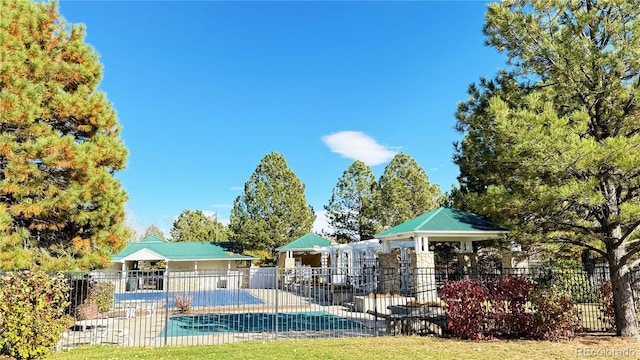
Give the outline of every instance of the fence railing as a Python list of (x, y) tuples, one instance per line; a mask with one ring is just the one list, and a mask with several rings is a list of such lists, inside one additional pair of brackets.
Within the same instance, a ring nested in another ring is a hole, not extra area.
[(149, 347), (171, 345), (214, 344), (248, 340), (292, 338), (336, 337), (439, 333), (446, 331), (446, 313), (438, 297), (438, 287), (444, 281), (471, 277), (489, 283), (506, 274), (526, 277), (537, 282), (550, 282), (570, 293), (576, 302), (585, 331), (608, 331), (612, 325), (604, 317), (604, 303), (597, 287), (609, 277), (605, 268), (588, 272), (582, 270), (510, 269), (488, 273), (445, 273), (433, 268), (413, 269), (407, 274), (395, 269), (382, 269), (372, 266), (355, 274), (348, 269), (299, 267), (294, 269), (254, 268), (225, 271), (178, 272), (174, 271), (150, 271), (67, 273), (71, 286), (69, 313), (76, 322), (64, 335), (59, 348), (102, 343)]

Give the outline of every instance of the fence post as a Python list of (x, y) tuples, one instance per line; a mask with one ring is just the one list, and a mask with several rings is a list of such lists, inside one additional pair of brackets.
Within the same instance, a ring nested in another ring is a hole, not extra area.
[(166, 284), (165, 305), (165, 326), (164, 343), (165, 347), (167, 345), (168, 335), (168, 331), (169, 331), (168, 327), (169, 325), (168, 321), (169, 305), (169, 298), (170, 276), (170, 271), (168, 267), (167, 266), (166, 273)]
[[(373, 291), (374, 305), (374, 330), (376, 338), (378, 334), (377, 326), (378, 322), (377, 302), (377, 293), (378, 289), (376, 284)], [(377, 269), (374, 265), (374, 272), (375, 274), (378, 268)], [(366, 297), (365, 300), (366, 302)]]
[(274, 340), (277, 340), (278, 336), (279, 321), (278, 316), (278, 305), (279, 283), (279, 269), (277, 265), (276, 264), (275, 271), (275, 296), (274, 317)]

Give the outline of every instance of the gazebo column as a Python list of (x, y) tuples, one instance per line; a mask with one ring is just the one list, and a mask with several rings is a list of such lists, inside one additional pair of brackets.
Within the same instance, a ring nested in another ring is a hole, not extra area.
[(416, 255), (416, 269), (415, 274), (416, 278), (415, 282), (416, 286), (416, 302), (422, 304), (430, 302), (434, 302), (438, 300), (435, 272), (435, 266), (434, 253), (428, 249), (428, 237), (416, 237), (414, 240)]
[(127, 278), (127, 269), (126, 262), (123, 261), (121, 264), (121, 277), (123, 280)]
[(379, 267), (378, 284), (377, 288), (379, 293), (397, 293), (399, 289), (399, 263), (396, 255), (391, 253), (391, 241), (387, 240), (382, 240), (382, 252), (378, 256)]
[(378, 256), (379, 266), (379, 274), (378, 293), (387, 294), (385, 293), (393, 294), (398, 293), (400, 289), (399, 264), (398, 258), (396, 254), (383, 252)]
[(466, 276), (468, 276), (471, 274), (475, 275), (477, 272), (478, 260), (477, 255), (473, 251), (473, 246), (472, 241), (460, 241), (460, 251), (458, 255), (458, 268), (460, 272)]
[(295, 259), (292, 251), (286, 251), (286, 254), (284, 268), (287, 269), (293, 269), (295, 266)]
[(383, 240), (382, 245), (382, 253), (387, 254), (391, 252), (391, 241), (387, 240)]

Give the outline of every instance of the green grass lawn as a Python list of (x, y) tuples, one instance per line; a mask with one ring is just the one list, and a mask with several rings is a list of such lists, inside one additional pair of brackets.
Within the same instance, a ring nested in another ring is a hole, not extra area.
[[(633, 354), (632, 359), (640, 358), (640, 340), (625, 340), (604, 334), (603, 336), (583, 336), (571, 341), (554, 342), (538, 341), (463, 341), (430, 337), (409, 337), (349, 338), (304, 340), (254, 341), (208, 346), (169, 347), (155, 348), (134, 348), (109, 346), (84, 347), (52, 354), (49, 359), (57, 360), (94, 359), (150, 359), (215, 359), (234, 360), (257, 359), (318, 359), (327, 360), (348, 359), (367, 360), (390, 359), (436, 359), (443, 360), (466, 359), (530, 359), (534, 360), (559, 359), (577, 359), (581, 358), (596, 359), (625, 358), (611, 356), (615, 351)], [(585, 355), (601, 351), (604, 356)]]

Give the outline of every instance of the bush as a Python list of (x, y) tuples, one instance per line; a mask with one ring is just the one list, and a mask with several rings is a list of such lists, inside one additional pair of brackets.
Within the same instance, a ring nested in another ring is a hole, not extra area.
[(488, 308), (489, 292), (486, 286), (478, 280), (473, 280), (466, 279), (457, 281), (446, 281), (442, 286), (440, 290), (441, 299), (446, 303), (447, 328), (454, 336), (462, 338), (475, 340), (487, 337), (486, 327), (488, 316)]
[(491, 310), (490, 316), (493, 323), (490, 330), (500, 337), (507, 338), (516, 338), (530, 336), (534, 333), (535, 327), (533, 316), (530, 312), (527, 312), (527, 304), (532, 286), (531, 282), (525, 278), (516, 276), (501, 276), (492, 287)]
[(89, 303), (96, 304), (98, 309), (98, 312), (101, 313), (107, 312), (109, 309), (113, 308), (114, 302), (115, 285), (110, 282), (93, 282), (90, 287), (88, 298), (87, 300)]
[(92, 280), (88, 278), (82, 278), (78, 279), (71, 279), (72, 284), (71, 295), (72, 302), (69, 313), (74, 314), (79, 319), (91, 319), (99, 317), (100, 314), (108, 311), (113, 308), (114, 302), (115, 285), (110, 282)]
[(614, 302), (612, 285), (610, 281), (604, 281), (599, 285), (598, 289), (598, 293), (601, 299), (603, 305), (601, 309), (601, 314), (599, 318), (602, 322), (608, 326), (607, 330), (612, 331), (616, 331)]
[(573, 339), (581, 330), (581, 324), (573, 297), (568, 293), (557, 287), (553, 286), (540, 286), (531, 293), (531, 302), (534, 311), (533, 316), (535, 322), (536, 328), (535, 336), (540, 339), (557, 341), (563, 339)]
[(35, 272), (25, 271), (8, 273), (2, 277), (0, 289), (0, 354), (13, 357), (17, 359), (32, 359), (49, 354), (61, 337), (62, 333), (72, 324), (72, 319), (64, 313), (69, 303), (67, 297), (69, 293), (69, 285), (62, 274), (53, 275), (43, 272)]
[(176, 307), (179, 311), (184, 313), (190, 311), (192, 302), (192, 297), (189, 295), (185, 293), (175, 294), (174, 299), (175, 305)]
[(569, 294), (556, 287), (546, 287), (534, 288), (534, 284), (525, 278), (516, 276), (502, 276), (491, 285), (491, 292), (480, 280), (465, 280), (445, 282), (440, 290), (440, 296), (446, 304), (447, 324), (448, 330), (453, 336), (465, 339), (518, 338), (524, 337), (551, 340), (573, 338), (581, 329), (575, 303)]

